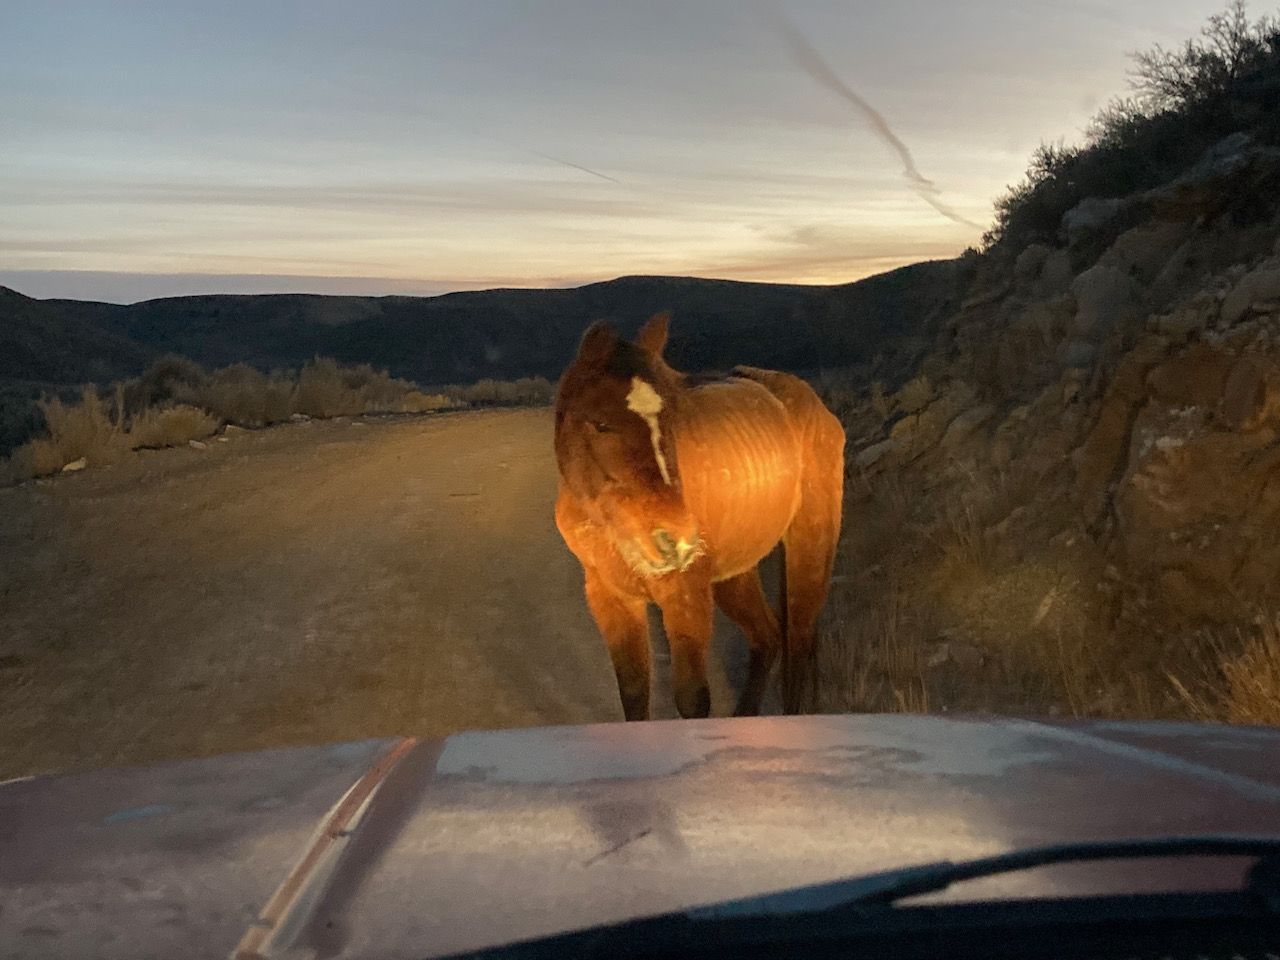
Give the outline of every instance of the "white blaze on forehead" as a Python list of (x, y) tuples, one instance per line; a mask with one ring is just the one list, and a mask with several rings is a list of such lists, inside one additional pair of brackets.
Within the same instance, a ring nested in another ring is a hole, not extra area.
[(661, 437), (658, 416), (663, 406), (663, 401), (651, 384), (636, 375), (631, 381), (632, 385), (627, 397), (628, 409), (643, 418), (648, 425), (656, 461), (665, 483), (670, 486), (672, 482), (661, 446)]

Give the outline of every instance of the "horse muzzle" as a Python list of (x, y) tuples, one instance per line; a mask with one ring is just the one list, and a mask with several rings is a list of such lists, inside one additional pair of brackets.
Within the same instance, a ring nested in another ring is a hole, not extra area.
[(677, 538), (664, 529), (659, 529), (652, 532), (652, 541), (666, 567), (676, 570), (685, 570), (699, 554), (699, 546), (696, 541), (691, 543), (683, 538)]
[(677, 536), (664, 529), (653, 530), (647, 543), (636, 541), (624, 541), (619, 544), (630, 566), (642, 576), (653, 577), (686, 571), (703, 553), (702, 542)]

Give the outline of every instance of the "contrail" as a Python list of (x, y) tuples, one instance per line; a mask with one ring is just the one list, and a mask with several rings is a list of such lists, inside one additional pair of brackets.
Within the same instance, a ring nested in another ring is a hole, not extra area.
[(621, 181), (613, 177), (579, 164), (537, 151), (529, 151), (534, 155), (546, 160), (580, 171), (603, 180), (613, 183), (621, 185)]
[(939, 199), (937, 185), (921, 174), (908, 147), (894, 132), (881, 113), (843, 81), (802, 33), (778, 9), (761, 6), (760, 11), (785, 41), (795, 62), (818, 83), (852, 104), (869, 124), (877, 136), (897, 153), (903, 165), (903, 173), (916, 193), (940, 214), (955, 222), (978, 229), (985, 229), (982, 225), (965, 218)]

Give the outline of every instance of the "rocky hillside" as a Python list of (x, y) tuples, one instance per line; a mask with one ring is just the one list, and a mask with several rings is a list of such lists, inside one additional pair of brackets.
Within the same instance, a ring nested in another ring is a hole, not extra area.
[(826, 672), (847, 677), (826, 692), (827, 705), (1040, 710), (1111, 714), (1185, 714), (1280, 721), (1280, 703), (1249, 689), (1260, 671), (1273, 670), (1270, 698), (1280, 697), (1280, 649), (1274, 624), (1280, 603), (1280, 151), (1237, 134), (1217, 144), (1197, 165), (1162, 186), (1123, 198), (1084, 201), (1064, 216), (1055, 242), (971, 258), (965, 300), (943, 325), (913, 379), (896, 392), (877, 387), (846, 411), (851, 441), (847, 531), (836, 608), (844, 618), (829, 654), (850, 659)]

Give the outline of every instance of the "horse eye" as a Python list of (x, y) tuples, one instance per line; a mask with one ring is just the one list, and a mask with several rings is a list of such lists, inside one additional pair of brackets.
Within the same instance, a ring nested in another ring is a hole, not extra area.
[(600, 433), (608, 433), (615, 432), (614, 428), (609, 424), (602, 421), (595, 420), (591, 421), (591, 424), (596, 431)]

